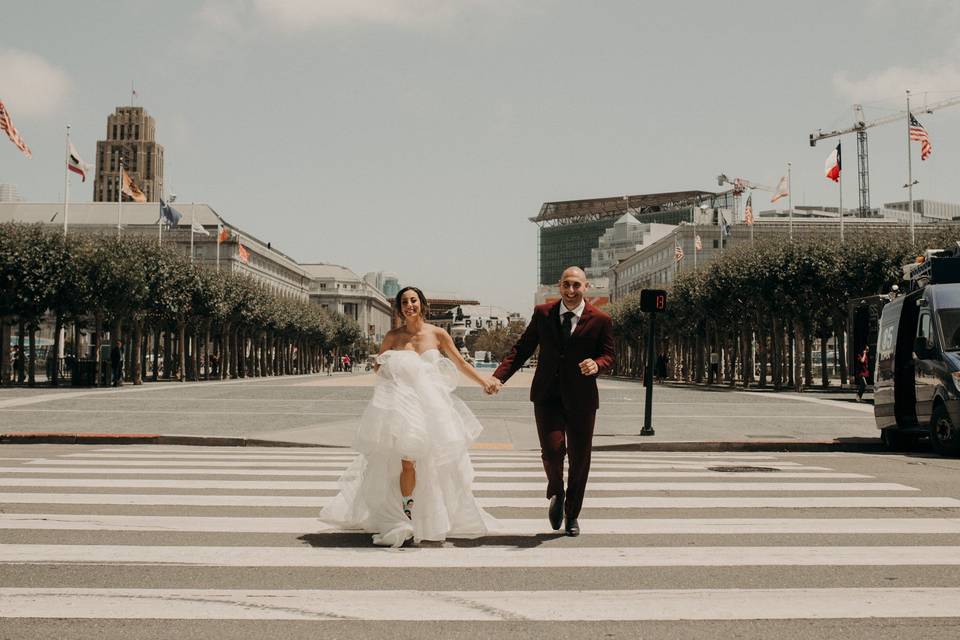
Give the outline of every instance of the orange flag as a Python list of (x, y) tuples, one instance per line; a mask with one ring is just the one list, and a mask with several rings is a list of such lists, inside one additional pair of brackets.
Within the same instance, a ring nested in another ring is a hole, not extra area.
[(240, 243), (238, 241), (239, 253), (239, 257), (241, 261), (245, 263), (249, 263), (249, 259), (250, 255), (249, 251)]
[(130, 197), (133, 201), (141, 203), (147, 202), (147, 199), (145, 195), (133, 181), (126, 171), (122, 169), (122, 193)]

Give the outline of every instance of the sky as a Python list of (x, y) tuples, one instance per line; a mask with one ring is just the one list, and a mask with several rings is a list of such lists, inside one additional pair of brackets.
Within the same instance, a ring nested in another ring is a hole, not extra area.
[[(30, 161), (0, 138), (0, 183), (13, 183), (29, 202), (62, 200), (65, 124), (80, 155), (91, 162), (114, 107), (130, 104), (132, 82), (141, 105), (156, 119), (158, 140), (165, 148), (166, 187), (182, 202), (207, 202), (229, 221), (302, 262), (332, 262), (362, 273), (382, 269), (429, 292), (453, 293), (525, 313), (531, 308), (537, 281), (537, 227), (528, 220), (548, 201), (697, 189), (716, 191), (719, 173), (773, 186), (792, 162), (794, 204), (837, 205), (838, 187), (822, 175), (833, 141), (808, 146), (809, 133), (851, 126), (854, 103), (863, 103), (867, 121), (904, 110), (907, 88), (920, 105), (960, 96), (960, 4), (950, 0), (738, 3), (551, 0), (203, 0), (59, 2), (38, 0), (6, 4), (0, 31), (0, 96), (34, 155)], [(934, 155), (923, 163), (914, 143), (914, 197), (960, 203), (960, 105), (918, 117), (930, 133)], [(872, 205), (906, 199), (907, 149), (905, 126), (898, 122), (869, 130)], [(844, 205), (856, 206), (855, 137), (844, 136)], [(71, 201), (90, 201), (93, 183), (72, 180)]]

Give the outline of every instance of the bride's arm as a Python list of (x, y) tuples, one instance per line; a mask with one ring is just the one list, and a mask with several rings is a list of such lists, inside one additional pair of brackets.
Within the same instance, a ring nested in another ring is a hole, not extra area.
[(437, 331), (437, 337), (440, 349), (454, 364), (462, 373), (482, 387), (489, 393), (490, 381), (484, 377), (472, 366), (464, 359), (455, 345), (452, 338), (448, 332), (438, 326)]
[[(392, 348), (394, 335), (393, 330), (390, 330), (385, 336), (382, 343), (378, 356), (381, 355)], [(379, 362), (375, 361), (374, 367), (374, 371), (378, 373), (380, 366)]]

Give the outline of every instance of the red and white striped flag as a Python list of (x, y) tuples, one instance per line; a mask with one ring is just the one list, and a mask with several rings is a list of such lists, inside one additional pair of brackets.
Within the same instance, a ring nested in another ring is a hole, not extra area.
[(909, 129), (909, 140), (921, 142), (921, 161), (925, 160), (932, 154), (932, 148), (927, 131), (911, 113), (909, 117), (910, 124)]
[(695, 241), (694, 245), (695, 251), (702, 251), (703, 249), (701, 237), (698, 233), (695, 237)]
[(678, 241), (675, 238), (675, 262), (680, 262), (684, 257), (684, 253), (682, 248)]
[(217, 239), (219, 245), (229, 240), (231, 236), (231, 232), (228, 228), (218, 225), (218, 230)]
[(32, 158), (32, 152), (22, 138), (13, 124), (9, 114), (2, 100), (0, 100), (0, 130), (4, 131), (12, 142), (20, 149), (27, 158)]
[(748, 225), (753, 225), (754, 221), (752, 205), (752, 192), (748, 196), (745, 206), (744, 212), (745, 222)]

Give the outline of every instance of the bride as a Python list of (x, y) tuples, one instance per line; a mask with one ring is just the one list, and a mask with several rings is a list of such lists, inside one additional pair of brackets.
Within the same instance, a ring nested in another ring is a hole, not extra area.
[(339, 527), (374, 532), (373, 544), (400, 547), (407, 539), (443, 541), (446, 537), (478, 537), (486, 534), (497, 522), (479, 506), (472, 493), (473, 470), (467, 450), (483, 428), (463, 402), (452, 394), (460, 371), (491, 394), (498, 389), (492, 378), (485, 378), (463, 359), (448, 332), (425, 321), (427, 302), (423, 293), (416, 287), (405, 287), (395, 296), (395, 309), (405, 324), (387, 333), (376, 361), (377, 376), (372, 399), (361, 416), (354, 447), (360, 454), (339, 480), (340, 492), (321, 512), (319, 519)]

